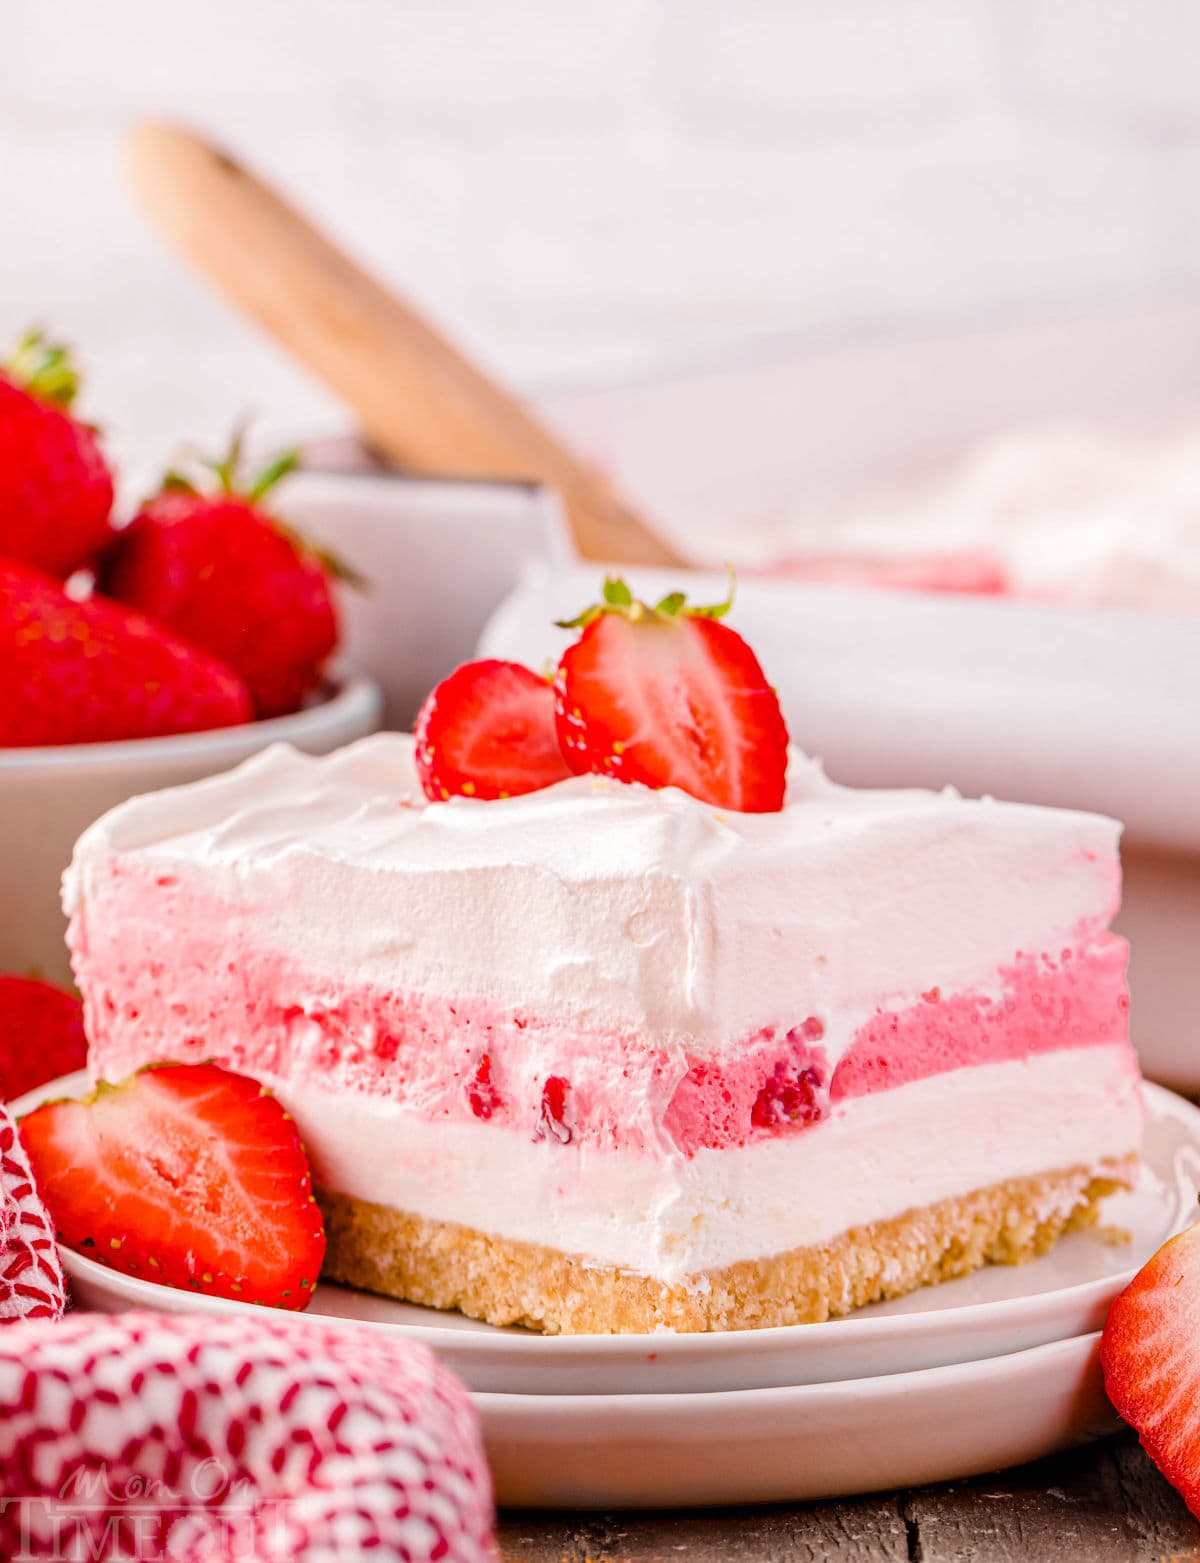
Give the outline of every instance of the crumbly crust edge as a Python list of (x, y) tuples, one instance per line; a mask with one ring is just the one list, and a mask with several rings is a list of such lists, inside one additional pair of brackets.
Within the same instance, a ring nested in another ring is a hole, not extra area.
[(457, 1310), (495, 1325), (521, 1325), (548, 1333), (641, 1333), (663, 1328), (688, 1332), (719, 1331), (816, 1322), (843, 1315), (859, 1307), (967, 1274), (989, 1263), (1020, 1264), (1047, 1252), (1063, 1233), (1097, 1224), (1104, 1197), (1135, 1182), (1137, 1159), (1132, 1156), (1002, 1182), (848, 1231), (832, 1240), (668, 1282), (632, 1270), (593, 1263), (584, 1257), (436, 1220), (319, 1189), (328, 1238), (325, 1278), (431, 1307)]

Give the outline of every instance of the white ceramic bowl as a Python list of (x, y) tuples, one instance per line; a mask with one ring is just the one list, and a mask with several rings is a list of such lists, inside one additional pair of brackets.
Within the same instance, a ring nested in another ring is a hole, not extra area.
[(273, 741), (288, 741), (309, 752), (325, 753), (385, 725), (408, 727), (423, 697), (440, 678), (472, 654), (481, 626), (533, 559), (564, 559), (568, 553), (559, 508), (545, 492), (515, 484), (447, 483), (345, 471), (303, 471), (288, 481), (280, 499), (288, 518), (317, 541), (331, 545), (367, 579), (368, 589), (342, 593), (344, 661), (367, 676), (335, 688), (327, 699), (294, 716), (223, 731), (128, 743), (0, 752), (0, 970), (37, 969), (52, 979), (68, 979), (58, 884), (77, 836), (101, 813), (132, 795), (188, 782), (230, 768)]
[(365, 472), (305, 470), (290, 478), (281, 492), (280, 509), (297, 528), (342, 556), (368, 582), (365, 591), (346, 590), (341, 597), (346, 661), (375, 679), (382, 691), (384, 726), (409, 729), (425, 695), (445, 674), (474, 655), (480, 628), (534, 560), (564, 562), (569, 554), (560, 508), (549, 493), (521, 485), (431, 481)]
[(350, 678), (330, 686), (324, 697), (295, 715), (213, 731), (123, 742), (25, 749), (0, 749), (0, 971), (35, 971), (55, 981), (69, 981), (59, 883), (79, 834), (106, 810), (134, 795), (195, 780), (229, 769), (273, 742), (285, 741), (311, 753), (324, 753), (373, 732), (379, 725), (381, 702), (377, 686), (367, 678)]

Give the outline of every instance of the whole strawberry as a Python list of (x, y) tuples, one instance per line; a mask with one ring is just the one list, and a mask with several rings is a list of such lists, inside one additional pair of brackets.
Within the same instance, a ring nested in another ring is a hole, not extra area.
[(748, 643), (721, 620), (732, 605), (732, 596), (715, 607), (690, 607), (682, 593), (669, 594), (652, 607), (636, 600), (623, 580), (606, 580), (602, 602), (561, 627), (581, 629), (579, 639), (562, 654), (555, 681), (557, 735), (565, 761), (577, 773), (593, 772), (654, 788), (675, 786), (716, 807), (745, 812), (772, 812), (784, 807), (788, 736), (778, 699)]
[(0, 365), (0, 555), (23, 561), (63, 577), (91, 561), (109, 540), (114, 483), (93, 431), (69, 412), (78, 388), (78, 377), (66, 349), (33, 332), (21, 342), (7, 364)]
[(262, 507), (271, 487), (298, 463), (294, 453), (277, 460), (245, 489), (239, 487), (240, 442), (237, 438), (224, 462), (208, 464), (216, 479), (215, 492), (203, 492), (180, 474), (169, 474), (160, 495), (148, 502), (116, 541), (101, 579), (107, 593), (141, 610), (229, 663), (249, 685), (259, 716), (270, 717), (294, 711), (317, 684), (327, 660), (339, 642), (339, 624), (331, 583), (340, 568), (327, 556), (312, 550)]
[(253, 719), (253, 705), (245, 684), (228, 666), (138, 613), (97, 596), (79, 602), (66, 594), (58, 580), (27, 566), (0, 559), (0, 748), (71, 744), (155, 736), (238, 725)]
[(0, 1100), (10, 1101), (42, 1083), (85, 1067), (87, 1048), (80, 1001), (74, 995), (42, 981), (11, 974), (0, 974)]

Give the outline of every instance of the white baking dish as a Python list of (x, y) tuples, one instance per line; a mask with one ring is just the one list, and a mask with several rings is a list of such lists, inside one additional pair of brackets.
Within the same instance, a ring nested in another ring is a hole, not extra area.
[[(983, 600), (897, 595), (821, 587), (790, 589), (746, 578), (735, 621), (748, 629), (783, 694), (794, 736), (841, 780), (858, 785), (921, 784), (1099, 810), (1125, 820), (1125, 903), (1120, 925), (1133, 942), (1133, 1029), (1148, 1073), (1179, 1088), (1200, 1091), (1200, 748), (1200, 620)], [(852, 490), (925, 477), (995, 432), (1060, 420), (1151, 427), (1200, 413), (1200, 302), (1186, 299), (1157, 307), (903, 341), (835, 347), (787, 343), (732, 364), (628, 386), (556, 397), (545, 409), (563, 432), (608, 469), (628, 495), (662, 520), (681, 547), (714, 560), (742, 550), (739, 527), (762, 534), (800, 512), (813, 516)], [(550, 623), (594, 594), (596, 570), (563, 579), (535, 578), (497, 616), (482, 642), (490, 652), (539, 658), (558, 643)]]
[(1154, 428), (1200, 414), (1200, 297), (1158, 306), (940, 334), (916, 340), (865, 339), (848, 345), (795, 340), (763, 344), (732, 362), (628, 385), (559, 394), (540, 409), (563, 434), (605, 468), (625, 494), (668, 530), (688, 556), (722, 560), (739, 531), (752, 528), (762, 537), (799, 516), (812, 519), (847, 494), (936, 475), (985, 437), (1018, 429), (1056, 424)]

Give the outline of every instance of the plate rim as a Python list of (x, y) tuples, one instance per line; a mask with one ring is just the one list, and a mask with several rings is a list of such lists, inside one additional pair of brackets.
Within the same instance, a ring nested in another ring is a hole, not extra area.
[(697, 1413), (793, 1406), (820, 1408), (821, 1401), (841, 1403), (847, 1396), (892, 1397), (954, 1386), (957, 1378), (969, 1383), (979, 1376), (1010, 1377), (1015, 1370), (1033, 1369), (1059, 1355), (1070, 1357), (1076, 1354), (1086, 1363), (1100, 1344), (1102, 1329), (995, 1355), (929, 1367), (804, 1384), (762, 1386), (725, 1390), (676, 1391), (593, 1394), (498, 1391), (468, 1391), (481, 1412), (506, 1412), (535, 1418), (552, 1413), (585, 1419), (604, 1412), (676, 1414), (683, 1419)]

